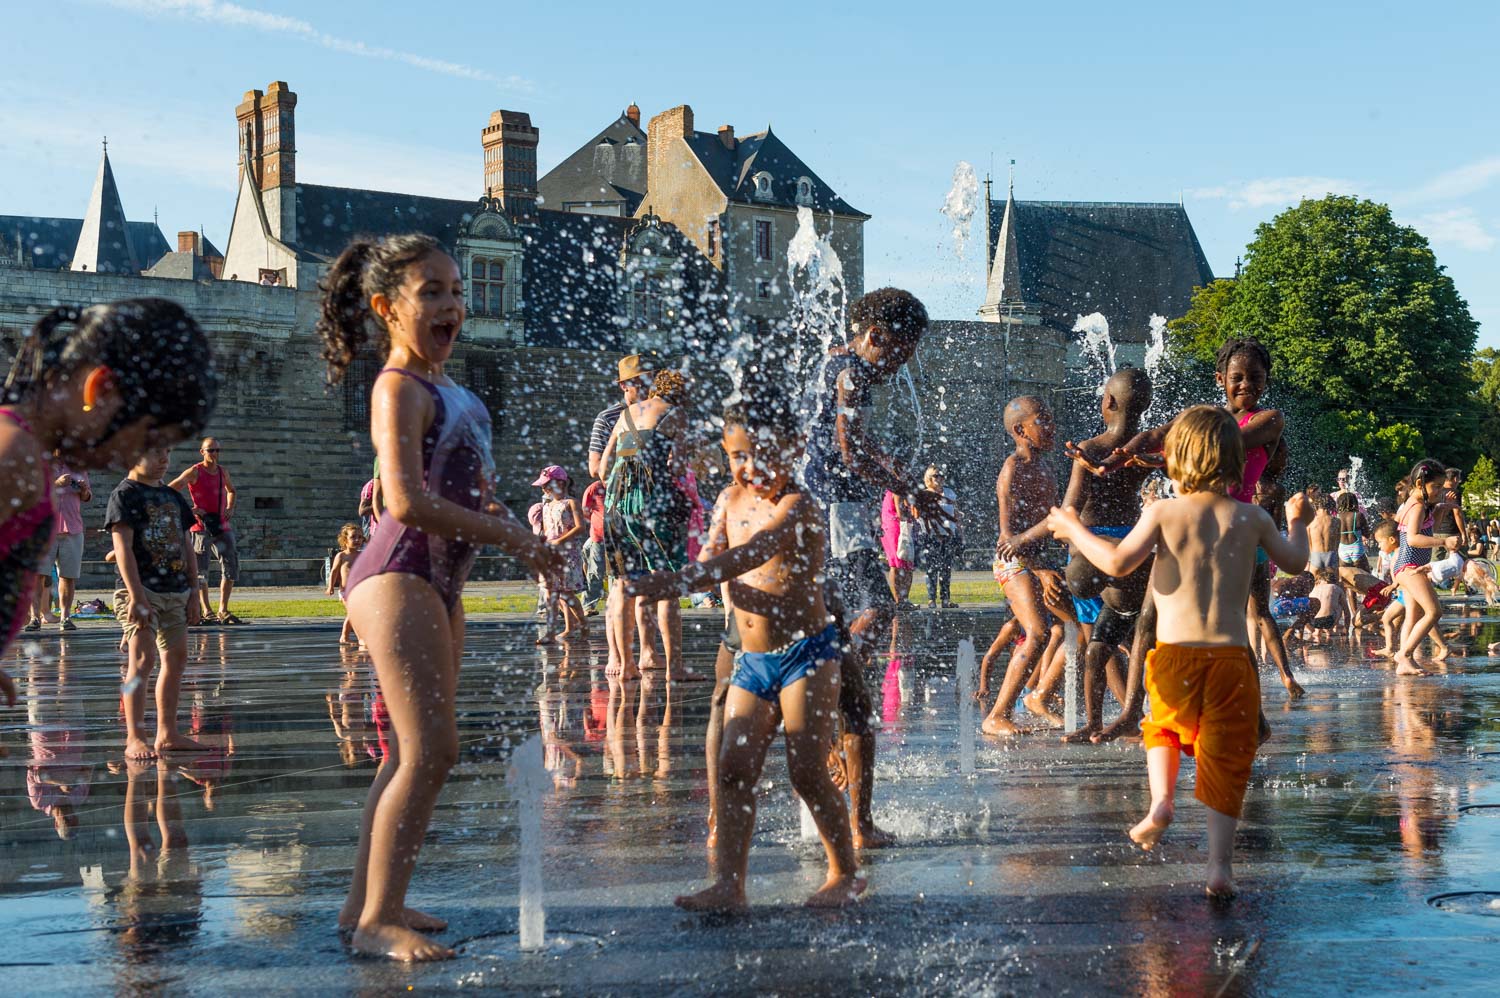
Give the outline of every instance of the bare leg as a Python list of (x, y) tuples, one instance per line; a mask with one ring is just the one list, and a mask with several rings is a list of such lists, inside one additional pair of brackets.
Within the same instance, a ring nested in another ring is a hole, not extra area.
[(145, 733), (145, 704), (150, 677), (157, 664), (158, 652), (155, 641), (155, 631), (139, 627), (128, 641), (128, 663), (122, 698), (122, 705), (126, 729), (125, 757), (129, 760), (155, 759), (157, 752)]
[(659, 601), (657, 605), (658, 625), (662, 640), (666, 664), (666, 672), (668, 680), (676, 680), (682, 678), (682, 620), (680, 604), (676, 598)]
[(654, 603), (638, 598), (630, 600), (639, 644), (638, 663), (641, 670), (653, 670), (659, 666), (659, 662), (655, 639), (658, 631), (657, 616), (653, 609)]
[(719, 798), (719, 760), (721, 749), (725, 707), (733, 668), (733, 654), (725, 644), (720, 643), (715, 664), (715, 688), (711, 699), (705, 751), (706, 755), (709, 804), (709, 824), (708, 847), (711, 852), (716, 848)]
[(1154, 599), (1154, 586), (1148, 585), (1137, 622), (1128, 663), (1122, 714), (1114, 723), (1104, 728), (1093, 740), (1097, 743), (1109, 742), (1120, 737), (1138, 734), (1143, 711), (1145, 692), (1143, 678), (1146, 655), (1156, 644), (1157, 609)]
[(76, 579), (59, 578), (59, 599), (62, 621), (68, 621), (72, 614), (72, 609), (76, 588)]
[(1237, 819), (1208, 807), (1208, 831), (1209, 855), (1206, 891), (1210, 896), (1221, 899), (1231, 898), (1236, 894), (1232, 876), (1232, 859)]
[[(354, 591), (348, 606), (356, 627), (369, 645), (399, 751), (388, 765), (393, 770), (373, 808), (364, 883), (365, 897), (351, 944), (356, 951), (406, 961), (446, 959), (454, 953), (407, 926), (405, 896), (436, 800), (459, 751), (453, 701), (457, 680), (453, 617), (428, 583), (411, 575), (391, 574), (372, 577)], [(455, 617), (462, 628), (461, 609)]]
[(1435, 592), (1429, 579), (1421, 573), (1411, 572), (1404, 582), (1403, 588), (1410, 606), (1408, 616), (1410, 620), (1409, 629), (1395, 658), (1397, 675), (1427, 675), (1425, 671), (1417, 667), (1413, 656), (1429, 633), (1437, 623), (1441, 612)]
[(841, 668), (838, 662), (829, 661), (782, 691), (780, 697), (786, 743), (789, 776), (795, 790), (810, 809), (824, 845), (829, 868), (826, 883), (806, 901), (809, 907), (838, 907), (852, 903), (865, 888), (865, 881), (857, 876), (857, 863), (850, 821), (843, 797), (829, 776), (824, 753), (832, 737), (838, 701)]
[(1102, 716), (1106, 678), (1106, 668), (1113, 656), (1113, 649), (1096, 640), (1086, 645), (1083, 658), (1083, 689), (1086, 713), (1084, 725), (1076, 731), (1064, 737), (1063, 741), (1069, 743), (1080, 743), (1091, 740), (1094, 735), (1102, 731)]
[(171, 641), (164, 653), (156, 685), (157, 725), (155, 744), (157, 753), (177, 751), (206, 751), (208, 747), (182, 734), (178, 726), (178, 708), (187, 652), (185, 634), (179, 634), (177, 638)]
[(1025, 572), (1010, 579), (1003, 590), (1011, 603), (1013, 612), (1028, 636), (1018, 653), (1012, 653), (1002, 684), (999, 696), (991, 711), (982, 724), (982, 730), (988, 734), (1009, 737), (1020, 733), (1012, 719), (1016, 701), (1020, 693), (1022, 683), (1041, 658), (1044, 651), (1043, 636), (1048, 633), (1039, 582), (1031, 572)]
[(1011, 617), (1000, 627), (996, 637), (982, 659), (975, 695), (976, 699), (984, 700), (990, 695), (989, 678), (993, 663), (1014, 642), (1016, 632), (1020, 626), (1016, 618)]
[(219, 614), (222, 618), (228, 611), (230, 598), (234, 588), (234, 582), (221, 574), (221, 580), (219, 602)]
[(1265, 640), (1270, 657), (1276, 666), (1291, 699), (1298, 699), (1305, 695), (1305, 691), (1297, 682), (1292, 674), (1281, 634), (1270, 611), (1270, 581), (1258, 567), (1251, 586), (1251, 598), (1247, 608), (1251, 619)]
[(1151, 796), (1151, 804), (1147, 816), (1129, 831), (1130, 838), (1145, 850), (1151, 850), (1174, 818), (1175, 789), (1180, 762), (1178, 749), (1170, 746), (1153, 746), (1147, 750), (1148, 772)]

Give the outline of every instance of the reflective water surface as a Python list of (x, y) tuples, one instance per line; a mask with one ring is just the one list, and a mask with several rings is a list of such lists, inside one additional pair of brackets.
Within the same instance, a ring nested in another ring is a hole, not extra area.
[[(811, 914), (797, 905), (823, 879), (822, 849), (799, 839), (797, 814), (777, 752), (767, 767), (749, 890), (755, 910), (741, 919), (707, 919), (677, 912), (670, 898), (701, 883), (706, 870), (704, 744), (710, 682), (607, 681), (601, 646), (537, 651), (523, 623), (473, 625), (459, 694), (463, 757), (442, 798), (413, 886), (411, 903), (449, 917), (459, 960), (411, 969), (348, 957), (333, 928), (352, 862), (358, 813), (381, 752), (368, 661), (335, 645), (335, 629), (268, 626), (193, 634), (182, 718), (212, 753), (160, 763), (124, 764), (118, 700), (121, 658), (110, 630), (27, 643), (7, 661), (27, 700), (0, 718), (0, 845), (4, 977), (13, 993), (249, 990), (375, 993), (479, 986), (600, 992), (1203, 993), (1488, 990), (1500, 969), (1500, 806), (1500, 660), (1483, 656), (1500, 620), (1451, 606), (1444, 625), (1480, 655), (1450, 660), (1436, 677), (1402, 681), (1347, 646), (1294, 652), (1308, 699), (1291, 705), (1268, 675), (1265, 706), (1275, 733), (1258, 758), (1236, 853), (1241, 898), (1221, 907), (1201, 896), (1205, 825), (1185, 763), (1178, 822), (1157, 854), (1134, 852), (1123, 832), (1146, 806), (1145, 760), (1137, 743), (1067, 748), (1039, 732), (1009, 747), (979, 739), (977, 778), (959, 776), (955, 655), (962, 636), (985, 647), (1000, 619), (992, 613), (915, 614), (909, 646), (881, 660), (868, 677), (882, 720), (875, 815), (903, 844), (866, 859), (872, 890), (850, 914)], [(548, 949), (523, 955), (516, 946), (516, 809), (504, 785), (509, 748), (540, 729), (553, 781), (543, 812)], [(718, 636), (711, 617), (689, 620), (688, 665), (710, 676)]]

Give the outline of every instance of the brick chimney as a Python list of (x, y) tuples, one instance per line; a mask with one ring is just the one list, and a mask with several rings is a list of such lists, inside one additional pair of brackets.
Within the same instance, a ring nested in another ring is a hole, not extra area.
[(287, 242), (294, 242), (296, 237), (295, 174), (295, 110), (297, 96), (283, 80), (269, 83), (266, 91), (254, 90), (245, 93), (243, 101), (236, 109), (239, 138), (239, 166), (241, 179), (249, 169), (253, 183), (259, 188), (273, 236)]
[(727, 150), (733, 151), (736, 146), (736, 141), (734, 127), (728, 124), (724, 124), (718, 130), (718, 135), (721, 142)]
[(492, 114), (481, 135), (484, 158), (484, 178), (485, 196), (500, 200), (507, 214), (514, 218), (534, 216), (537, 197), (537, 151), (540, 130), (533, 126), (527, 113), (499, 109)]
[(624, 112), (625, 117), (638, 127), (640, 126), (641, 116), (641, 110), (633, 101)]
[(195, 256), (203, 255), (198, 231), (179, 231), (177, 235), (178, 252), (191, 254)]
[(690, 106), (684, 104), (659, 113), (650, 119), (647, 129), (647, 190), (652, 193), (676, 190), (682, 181), (671, 170), (669, 164), (677, 162), (680, 155), (691, 155), (691, 151), (679, 150), (679, 145), (694, 133), (694, 115)]

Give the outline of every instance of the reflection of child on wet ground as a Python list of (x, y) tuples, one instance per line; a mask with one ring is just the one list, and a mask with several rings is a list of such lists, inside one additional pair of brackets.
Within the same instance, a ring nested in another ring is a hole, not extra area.
[(1099, 569), (1114, 577), (1126, 576), (1155, 552), (1154, 594), (1158, 610), (1157, 645), (1148, 657), (1145, 677), (1151, 700), (1151, 715), (1143, 724), (1151, 789), (1151, 810), (1129, 833), (1142, 848), (1151, 849), (1172, 821), (1180, 750), (1197, 756), (1195, 796), (1209, 807), (1209, 866), (1206, 890), (1215, 897), (1233, 896), (1232, 864), (1233, 838), (1258, 743), (1259, 680), (1245, 641), (1247, 608), (1257, 546), (1264, 549), (1279, 566), (1300, 571), (1306, 561), (1305, 500), (1295, 496), (1288, 504), (1289, 536), (1283, 537), (1264, 510), (1229, 497), (1245, 473), (1245, 444), (1232, 416), (1215, 406), (1194, 406), (1178, 416), (1166, 441), (1166, 466), (1182, 497), (1150, 505), (1128, 536), (1119, 542), (1093, 534), (1072, 510), (1054, 509), (1046, 521), (1058, 537), (1068, 540)]
[[(359, 524), (347, 523), (340, 531), (338, 539), (339, 550), (334, 557), (330, 568), (326, 591), (326, 595), (337, 596), (342, 605), (345, 599), (344, 591), (350, 569), (356, 556), (364, 544), (365, 538), (364, 532)], [(352, 625), (346, 612), (339, 638), (339, 644), (355, 644)]]
[[(1131, 465), (1103, 477), (1092, 472), (1140, 431), (1141, 418), (1151, 402), (1152, 386), (1148, 374), (1137, 368), (1125, 368), (1112, 375), (1104, 384), (1100, 406), (1106, 428), (1103, 433), (1068, 448), (1074, 464), (1063, 506), (1077, 510), (1080, 520), (1097, 535), (1124, 538), (1141, 515), (1141, 489), (1156, 472), (1151, 466)], [(1085, 726), (1064, 738), (1065, 742), (1085, 742), (1101, 733), (1106, 671), (1114, 665), (1118, 646), (1132, 642), (1151, 568), (1150, 557), (1125, 580), (1107, 577), (1075, 550), (1065, 571), (1070, 589), (1075, 599), (1103, 598), (1083, 659), (1083, 688), (1086, 706)], [(1124, 702), (1123, 676), (1110, 676), (1116, 696)]]
[(537, 639), (537, 645), (552, 644), (558, 634), (554, 625), (560, 616), (563, 624), (560, 636), (568, 638), (576, 627), (582, 630), (582, 636), (587, 639), (588, 629), (579, 595), (586, 588), (581, 549), (584, 531), (587, 527), (577, 500), (571, 495), (571, 481), (565, 469), (555, 464), (543, 469), (533, 486), (544, 490), (541, 508), (542, 533), (548, 543), (562, 555), (565, 566), (563, 570), (546, 578), (544, 585), (548, 601), (545, 634)]
[[(996, 487), (999, 516), (999, 534), (994, 565), (995, 578), (1027, 638), (1010, 659), (997, 700), (981, 727), (990, 735), (1012, 736), (1020, 732), (1011, 718), (1023, 684), (1043, 657), (1049, 628), (1038, 551), (1048, 538), (1045, 511), (1057, 501), (1057, 489), (1053, 470), (1044, 455), (1052, 449), (1054, 428), (1052, 414), (1045, 402), (1031, 395), (1011, 399), (1003, 413), (1004, 427), (1016, 448), (1003, 464)], [(1027, 699), (1027, 708), (1044, 713), (1042, 699), (1035, 690)]]
[[(180, 689), (187, 658), (187, 628), (198, 620), (198, 605), (188, 597), (196, 589), (197, 569), (188, 529), (196, 522), (191, 506), (181, 495), (161, 482), (169, 461), (165, 448), (148, 449), (110, 496), (105, 523), (111, 534), (118, 578), (112, 604), (129, 646), (129, 661), (122, 696), (126, 727), (125, 756), (132, 760), (148, 759), (169, 751), (203, 751), (205, 747), (180, 732), (177, 719)], [(152, 673), (161, 657), (155, 690), (157, 717), (155, 740), (148, 744), (145, 734), (145, 700)]]
[(828, 856), (829, 879), (806, 903), (822, 908), (850, 904), (865, 888), (859, 876), (847, 806), (825, 766), (838, 709), (841, 654), (837, 626), (830, 623), (821, 583), (826, 547), (823, 510), (792, 477), (803, 439), (795, 415), (770, 397), (751, 397), (725, 412), (724, 448), (737, 473), (721, 499), (729, 550), (677, 573), (656, 573), (628, 583), (627, 594), (663, 599), (729, 581), (742, 651), (738, 653), (726, 704), (719, 770), (715, 883), (702, 892), (677, 898), (678, 905), (691, 910), (728, 910), (744, 908), (749, 847), (754, 827), (757, 783), (778, 723), (784, 728), (789, 776), (795, 790), (811, 809)]

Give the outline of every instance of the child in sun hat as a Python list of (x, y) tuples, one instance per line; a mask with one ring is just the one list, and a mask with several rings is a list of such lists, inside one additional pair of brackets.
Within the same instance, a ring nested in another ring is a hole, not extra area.
[(579, 595), (586, 588), (581, 549), (587, 522), (582, 515), (578, 501), (572, 494), (572, 483), (568, 472), (559, 465), (548, 465), (531, 485), (542, 490), (542, 532), (548, 544), (559, 550), (563, 557), (564, 569), (545, 578), (548, 606), (546, 632), (538, 639), (537, 644), (550, 644), (556, 640), (555, 622), (560, 614), (562, 620), (561, 636), (567, 638), (577, 626), (582, 630), (584, 639), (588, 638), (588, 630)]

